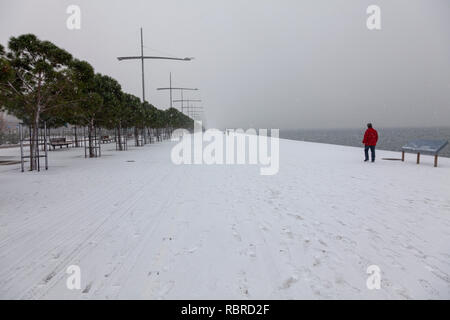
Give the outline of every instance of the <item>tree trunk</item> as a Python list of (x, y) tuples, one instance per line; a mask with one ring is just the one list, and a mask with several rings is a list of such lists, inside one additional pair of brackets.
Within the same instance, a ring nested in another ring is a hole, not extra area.
[(123, 150), (122, 143), (121, 131), (121, 127), (120, 122), (117, 128), (118, 132), (118, 143), (119, 151), (122, 151)]
[(93, 121), (92, 119), (89, 123), (88, 128), (88, 132), (89, 150), (89, 157), (91, 158), (95, 157), (94, 143), (93, 138), (93, 132), (94, 128)]
[(34, 114), (34, 118), (32, 123), (31, 126), (31, 137), (30, 146), (30, 171), (37, 170), (37, 163), (38, 159), (37, 158), (39, 145), (38, 141), (39, 119), (40, 111), (39, 113), (40, 108), (38, 105), (38, 111)]
[(74, 129), (75, 145), (77, 147), (79, 147), (79, 144), (77, 132), (77, 126), (75, 126)]
[(135, 142), (135, 146), (139, 146), (139, 134), (138, 129), (135, 125), (134, 130)]

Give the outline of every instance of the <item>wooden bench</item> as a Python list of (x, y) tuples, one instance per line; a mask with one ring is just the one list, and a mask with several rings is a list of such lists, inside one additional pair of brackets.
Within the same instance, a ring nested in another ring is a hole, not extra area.
[(420, 155), (425, 154), (434, 155), (434, 167), (438, 167), (438, 154), (448, 143), (448, 141), (442, 140), (416, 140), (408, 143), (402, 147), (402, 161), (405, 162), (405, 152), (417, 153), (417, 164), (421, 163), (420, 162)]
[(107, 135), (106, 136), (102, 136), (101, 138), (101, 142), (104, 143), (109, 143), (114, 141), (114, 138)]
[(50, 138), (50, 142), (49, 143), (53, 148), (54, 151), (57, 145), (58, 146), (61, 148), (66, 145), (67, 149), (72, 142), (71, 141), (67, 141), (65, 137), (61, 138)]

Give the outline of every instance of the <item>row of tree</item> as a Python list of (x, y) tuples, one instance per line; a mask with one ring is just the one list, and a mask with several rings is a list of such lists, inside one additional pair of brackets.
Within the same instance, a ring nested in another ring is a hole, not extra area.
[[(10, 37), (7, 50), (0, 44), (0, 110), (5, 110), (17, 117), (30, 127), (31, 131), (30, 152), (30, 170), (34, 170), (35, 157), (38, 151), (39, 129), (44, 121), (48, 127), (57, 127), (68, 124), (86, 127), (91, 138), (94, 128), (100, 127), (108, 129), (116, 129), (120, 136), (123, 128), (133, 128), (136, 136), (147, 128), (172, 130), (176, 128), (184, 128), (191, 129), (193, 125), (193, 120), (177, 110), (173, 108), (161, 110), (146, 102), (142, 103), (139, 98), (131, 94), (123, 92), (119, 83), (114, 79), (106, 75), (95, 73), (94, 69), (88, 62), (75, 59), (70, 53), (48, 41), (42, 41), (32, 34), (27, 34), (16, 37)], [(119, 135), (119, 149), (122, 149), (122, 140)], [(90, 145), (93, 140), (89, 139)]]

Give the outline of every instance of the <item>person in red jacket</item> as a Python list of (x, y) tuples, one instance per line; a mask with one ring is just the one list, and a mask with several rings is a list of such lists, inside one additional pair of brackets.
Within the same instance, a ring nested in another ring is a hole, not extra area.
[(373, 163), (375, 160), (375, 149), (378, 139), (378, 135), (377, 131), (373, 128), (371, 123), (366, 124), (368, 128), (365, 132), (364, 137), (362, 142), (365, 146), (365, 162), (369, 161), (369, 148), (371, 151), (371, 158)]

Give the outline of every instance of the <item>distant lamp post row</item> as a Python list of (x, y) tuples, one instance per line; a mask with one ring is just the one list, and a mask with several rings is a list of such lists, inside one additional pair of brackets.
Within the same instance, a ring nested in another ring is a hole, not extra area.
[[(169, 77), (169, 87), (156, 88), (158, 89), (156, 90), (169, 90), (170, 94), (170, 105), (171, 109), (173, 106), (173, 102), (175, 102), (176, 101), (172, 100), (172, 92), (173, 90), (177, 90), (181, 91), (181, 100), (183, 100), (183, 93), (185, 90), (192, 91), (197, 91), (200, 89), (196, 88), (177, 87), (172, 87), (172, 77), (170, 72)], [(181, 108), (183, 111), (183, 104), (182, 102)]]
[(200, 102), (203, 100), (193, 99), (182, 99), (180, 100), (173, 100), (173, 102), (181, 102), (181, 112), (184, 113), (184, 107), (183, 103), (186, 102), (187, 104), (188, 112), (189, 114), (189, 103), (194, 102)]

